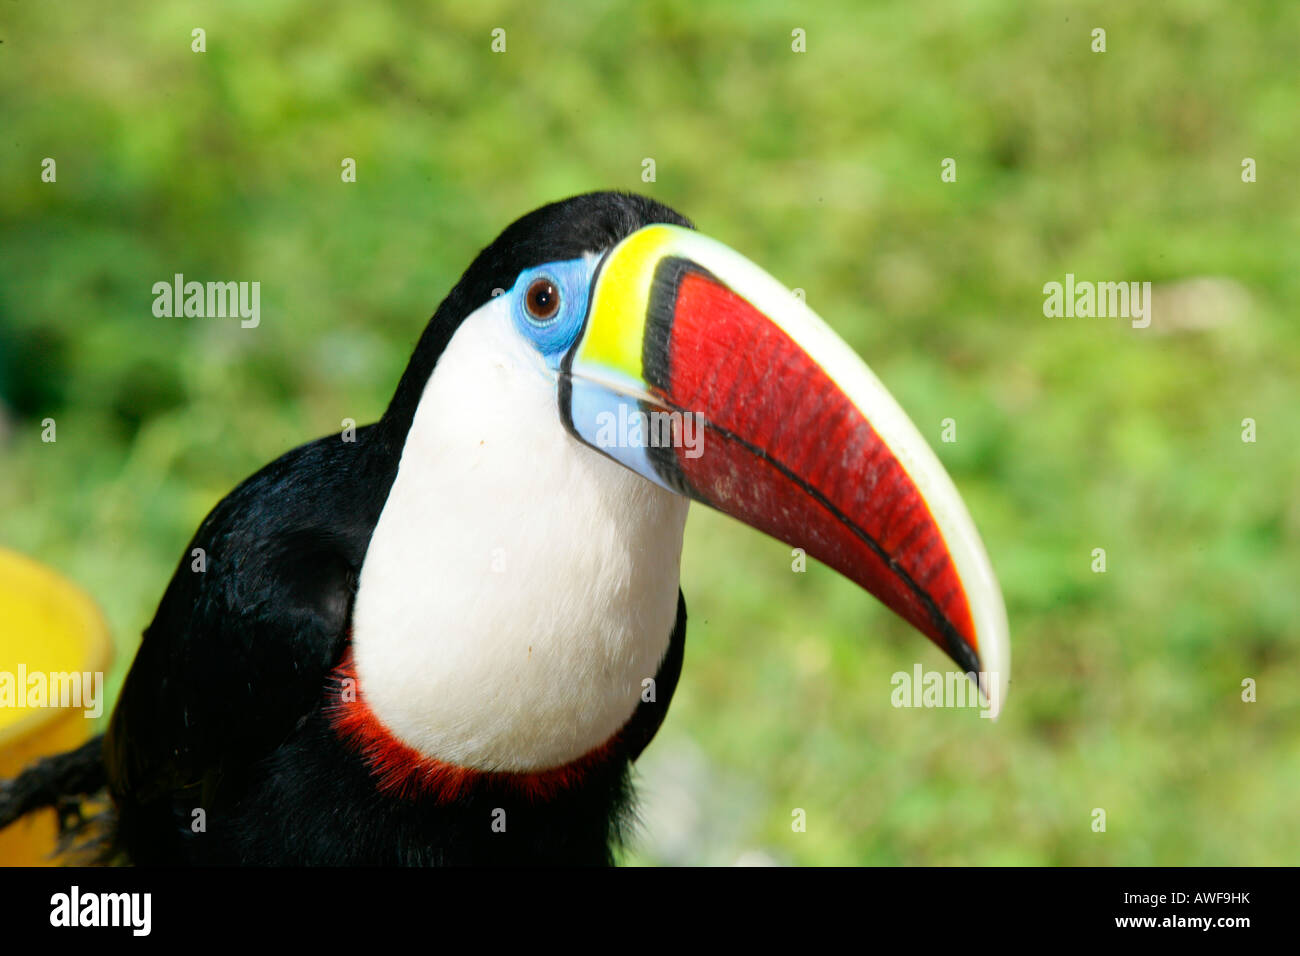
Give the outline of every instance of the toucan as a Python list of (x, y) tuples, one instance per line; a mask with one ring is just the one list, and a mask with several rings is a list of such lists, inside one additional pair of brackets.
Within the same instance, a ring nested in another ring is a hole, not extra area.
[(955, 487), (925, 440), (867, 366), (801, 299), (767, 273), (666, 206), (639, 195), (598, 191), (547, 205), (519, 218), (477, 256), (427, 324), (383, 417), (370, 425), (292, 449), (241, 483), (202, 520), (148, 625), (105, 732), (77, 750), (41, 761), (0, 789), (0, 825), (37, 808), (99, 797), (102, 812), (73, 818), (103, 861), (142, 864), (611, 864), (628, 839), (634, 811), (629, 769), (662, 725), (682, 668), (687, 616), (678, 576), (688, 503), (702, 503), (789, 544), (858, 583), (946, 652), (996, 710), (1005, 698), (1010, 662), (1005, 608), (984, 547)]

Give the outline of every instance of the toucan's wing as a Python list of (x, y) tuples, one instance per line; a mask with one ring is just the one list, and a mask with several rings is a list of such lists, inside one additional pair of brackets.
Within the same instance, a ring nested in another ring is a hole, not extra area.
[(362, 558), (393, 477), (380, 453), (365, 453), (369, 429), (360, 429), (353, 443), (329, 436), (289, 452), (242, 483), (211, 511), (191, 541), (148, 628), (119, 698), (104, 745), (111, 788), (128, 826), (131, 811), (204, 797), (281, 744), (320, 701), (327, 677), (345, 652), (349, 617)]

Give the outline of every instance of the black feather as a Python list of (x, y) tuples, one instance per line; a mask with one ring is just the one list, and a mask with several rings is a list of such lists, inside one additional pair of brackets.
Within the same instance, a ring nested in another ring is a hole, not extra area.
[(103, 790), (107, 783), (102, 754), (103, 736), (96, 736), (77, 749), (38, 760), (14, 779), (0, 782), (0, 830), (32, 811), (49, 807), (69, 809), (68, 799), (93, 796)]

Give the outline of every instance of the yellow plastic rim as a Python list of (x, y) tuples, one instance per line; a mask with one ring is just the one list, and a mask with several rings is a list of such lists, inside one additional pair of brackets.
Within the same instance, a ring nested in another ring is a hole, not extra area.
[[(16, 675), (21, 664), (29, 672), (106, 672), (111, 660), (111, 644), (107, 624), (99, 608), (87, 594), (49, 568), (15, 552), (0, 547), (0, 671)], [(22, 739), (39, 735), (46, 727), (70, 716), (67, 709), (55, 707), (0, 707), (0, 751)]]

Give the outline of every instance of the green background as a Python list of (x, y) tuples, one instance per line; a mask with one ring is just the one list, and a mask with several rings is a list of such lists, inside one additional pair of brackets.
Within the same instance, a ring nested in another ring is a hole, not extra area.
[[(789, 548), (701, 508), (689, 520), (682, 578), (691, 614), (685, 674), (666, 726), (641, 762), (646, 822), (631, 861), (976, 864), (1288, 864), (1300, 861), (1300, 677), (1296, 641), (1300, 499), (1296, 484), (1300, 182), (1300, 5), (1293, 2), (1045, 3), (749, 3), (381, 4), (244, 2), (3, 4), (0, 37), (0, 542), (58, 567), (103, 604), (119, 644), (114, 689), (197, 522), (240, 479), (298, 443), (380, 415), (425, 320), (475, 253), (513, 219), (544, 202), (596, 188), (634, 189), (665, 201), (793, 287), (866, 359), (935, 446), (979, 524), (1008, 601), (1014, 661), (1011, 695), (997, 724), (968, 711), (893, 709), (890, 674), (946, 666), (941, 654), (862, 592), (819, 565), (792, 574)], [(190, 278), (261, 281), (261, 327), (244, 331), (235, 320), (154, 318), (151, 286), (179, 271)], [(1065, 277), (1154, 282), (1154, 323), (1043, 317), (1043, 285)], [(57, 419), (58, 443), (40, 442), (40, 419)], [(340, 182), (342, 158), (357, 159), (357, 183)], [(57, 183), (40, 181), (42, 158), (57, 159)], [(940, 182), (942, 158), (957, 159), (957, 182)], [(956, 420), (957, 442), (939, 442), (942, 419)], [(192, 28), (205, 28), (207, 53), (190, 51)], [(1258, 182), (1242, 182), (1242, 158), (1257, 160)], [(1093, 28), (1107, 30), (1107, 52), (1091, 52)], [(1106, 549), (1107, 572), (1092, 572), (1093, 548)], [(807, 53), (791, 51), (793, 29), (806, 30)], [(806, 833), (791, 830), (793, 808), (807, 811)], [(657, 182), (642, 182), (642, 159), (655, 159)], [(506, 53), (489, 49), (496, 27), (506, 29)], [(1240, 699), (1246, 677), (1257, 681), (1257, 703)], [(1242, 442), (1244, 418), (1256, 421), (1258, 441)], [(1093, 808), (1107, 811), (1106, 832), (1093, 832)]]

